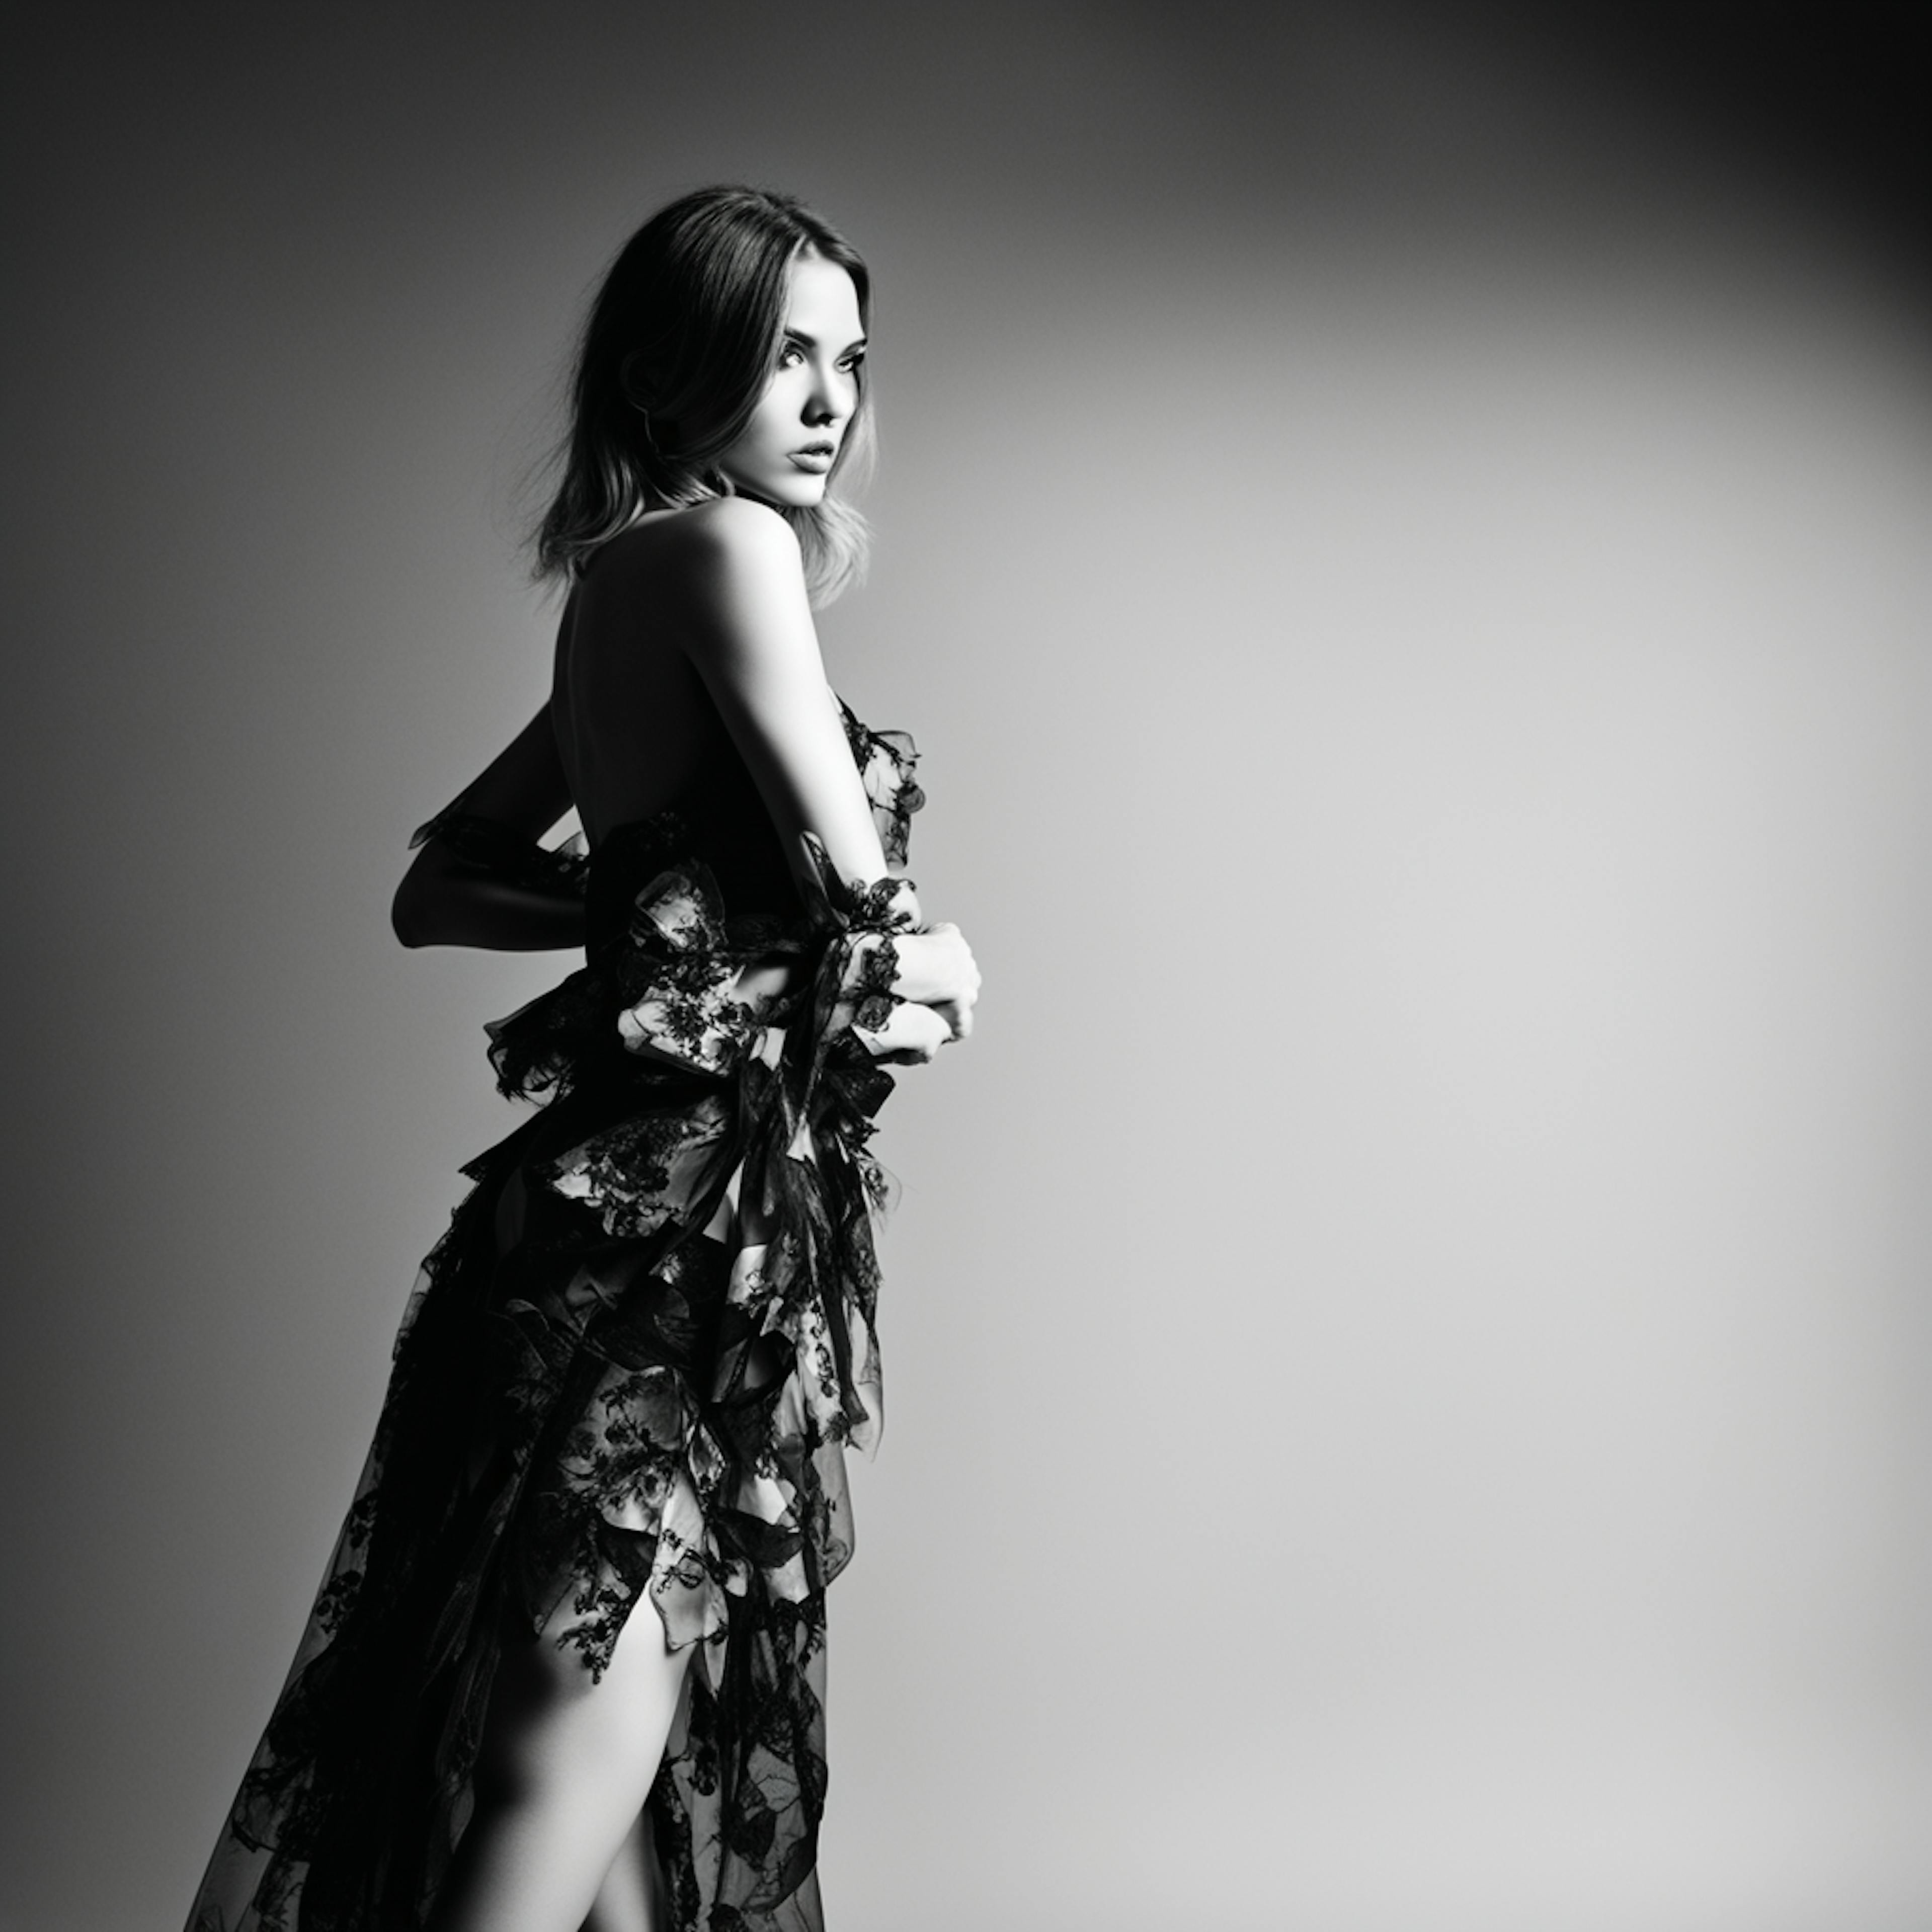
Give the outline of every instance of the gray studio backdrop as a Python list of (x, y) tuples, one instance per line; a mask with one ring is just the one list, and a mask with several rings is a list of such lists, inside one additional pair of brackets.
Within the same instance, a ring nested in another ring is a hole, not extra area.
[(1719, 115), (1452, 9), (644, 7), (42, 8), (14, 51), (4, 1924), (8, 1932), (170, 1932), (265, 1714), (348, 1497), (403, 1298), (455, 1198), (457, 1163), (513, 1124), (488, 1087), (479, 1026), (562, 973), (568, 958), (404, 953), (387, 931), (388, 896), (413, 825), (442, 804), (542, 699), (553, 610), (526, 586), (516, 547), (584, 293), (634, 223), (669, 194), (717, 178), (770, 181), (807, 194), (874, 262), (883, 457), (874, 580), (824, 625), (832, 675), (862, 713), (917, 734), (932, 802), (913, 870), (987, 974), (970, 1048), (908, 1077), (882, 1148), (904, 1197), (887, 1239), (889, 1414), (880, 1460), (860, 1472), (861, 1553), (833, 1607), (831, 1815), (824, 1865), (838, 1932), (1906, 1932), (1932, 1922), (1927, 1600), (1928, 452), (1932, 452), (1923, 292), (1885, 236)]

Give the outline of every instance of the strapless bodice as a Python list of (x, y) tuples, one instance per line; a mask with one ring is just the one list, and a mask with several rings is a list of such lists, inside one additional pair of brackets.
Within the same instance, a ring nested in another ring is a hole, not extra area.
[[(695, 860), (709, 868), (729, 917), (790, 924), (806, 915), (796, 878), (747, 765), (727, 738), (677, 798), (655, 814), (613, 827), (590, 848), (586, 899), (586, 950), (593, 956), (624, 940), (637, 892), (670, 863)], [(896, 869), (905, 862), (911, 816), (925, 802), (913, 774), (916, 752), (907, 734), (872, 730), (839, 698), (838, 710), (889, 865)]]

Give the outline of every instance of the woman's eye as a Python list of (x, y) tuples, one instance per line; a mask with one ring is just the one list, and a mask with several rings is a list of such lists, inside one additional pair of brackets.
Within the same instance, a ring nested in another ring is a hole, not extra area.
[(797, 366), (803, 362), (803, 351), (795, 344), (788, 344), (781, 349), (777, 365), (782, 369)]

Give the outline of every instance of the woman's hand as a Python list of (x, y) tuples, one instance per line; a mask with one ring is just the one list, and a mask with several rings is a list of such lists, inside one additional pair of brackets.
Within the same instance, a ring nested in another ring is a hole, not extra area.
[(955, 1009), (969, 1017), (980, 988), (980, 975), (970, 949), (956, 925), (941, 922), (888, 940), (897, 954), (897, 966), (891, 990), (902, 999), (933, 1006)]
[(855, 1024), (854, 1030), (874, 1058), (902, 1064), (928, 1063), (944, 1044), (969, 1036), (973, 1028), (973, 1011), (982, 981), (970, 947), (955, 925), (940, 922), (915, 933), (875, 939), (872, 944), (892, 949), (896, 959), (891, 986), (893, 1002), (885, 1024), (875, 1030)]
[(926, 1064), (934, 1059), (943, 1046), (958, 1036), (950, 1021), (935, 1007), (902, 1000), (892, 1006), (885, 1024), (875, 1030), (854, 1024), (851, 1033), (875, 1059), (892, 1064)]

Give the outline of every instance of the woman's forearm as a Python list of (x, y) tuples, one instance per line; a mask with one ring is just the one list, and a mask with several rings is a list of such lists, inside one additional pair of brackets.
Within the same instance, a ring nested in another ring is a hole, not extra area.
[(422, 848), (398, 888), (392, 908), (392, 926), (404, 946), (453, 945), (508, 951), (533, 951), (574, 949), (584, 944), (583, 899), (568, 891), (508, 882), (460, 859), (433, 838)]

